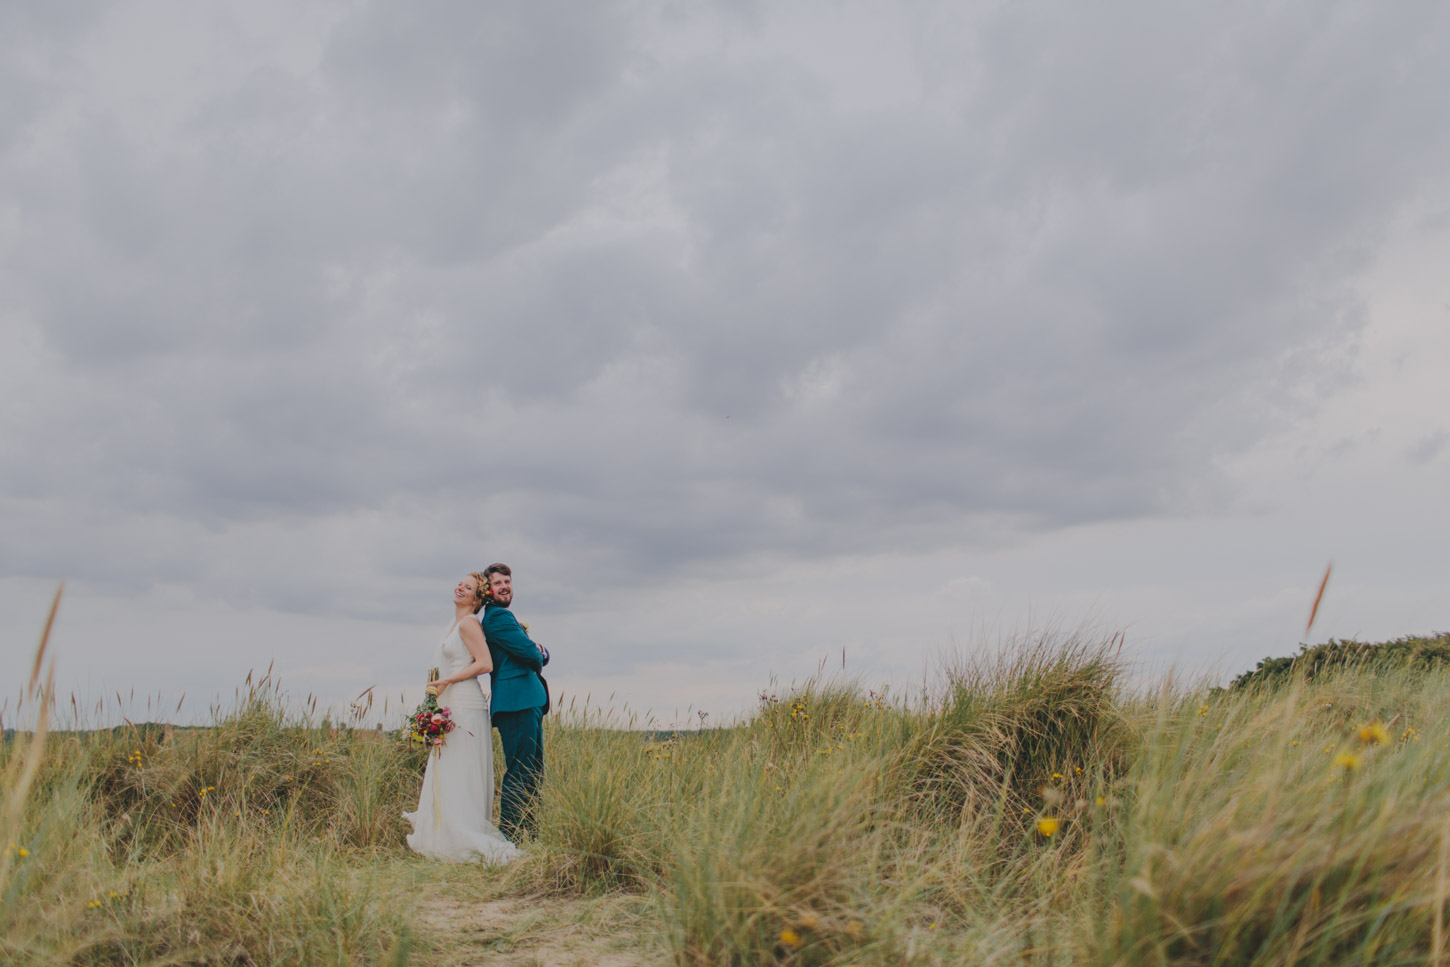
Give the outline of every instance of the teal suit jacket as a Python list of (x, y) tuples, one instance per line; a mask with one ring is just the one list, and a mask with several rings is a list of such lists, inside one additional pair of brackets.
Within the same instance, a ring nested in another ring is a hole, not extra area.
[(548, 660), (548, 651), (531, 640), (508, 608), (490, 603), (485, 608), (481, 622), (494, 667), (490, 677), (492, 689), (491, 714), (541, 707), (546, 715), (550, 705), (547, 684), (539, 673)]

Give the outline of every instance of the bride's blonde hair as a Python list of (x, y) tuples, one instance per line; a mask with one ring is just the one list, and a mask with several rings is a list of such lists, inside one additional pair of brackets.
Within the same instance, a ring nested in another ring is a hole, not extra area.
[(485, 574), (481, 572), (470, 572), (470, 576), (475, 579), (475, 589), (474, 593), (475, 601), (475, 606), (472, 613), (476, 614), (484, 607), (488, 599), (488, 580)]

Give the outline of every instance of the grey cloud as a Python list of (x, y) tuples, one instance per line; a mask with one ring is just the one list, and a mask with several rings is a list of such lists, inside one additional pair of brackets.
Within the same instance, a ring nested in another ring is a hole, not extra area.
[[(1009, 6), (965, 14), (942, 7), (908, 12), (905, 92), (862, 106), (847, 85), (793, 52), (790, 29), (764, 7), (749, 15), (649, 7), (437, 4), (340, 7), (309, 68), (218, 48), (222, 70), (195, 91), (178, 86), (170, 140), (145, 137), (131, 118), (88, 110), (96, 92), (68, 91), (81, 110), (67, 140), (20, 150), (13, 131), (31, 121), (0, 115), (1, 208), (18, 214), (27, 241), (0, 261), (9, 328), (39, 340), (27, 419), (4, 424), (13, 457), (0, 464), (5, 496), (48, 505), (2, 562), (8, 573), (48, 573), (82, 548), (62, 533), (73, 519), (90, 522), (91, 573), (170, 582), (234, 556), (217, 580), (245, 598), (303, 610), (367, 607), (325, 583), (342, 566), (354, 587), (376, 587), (460, 562), (449, 544), (518, 548), (564, 585), (623, 568), (662, 581), (764, 555), (801, 557), (972, 544), (983, 533), (1179, 513), (1218, 491), (1211, 458), (1250, 445), (1344, 370), (1364, 318), (1350, 285), (1390, 221), (1414, 205), (1450, 161), (1436, 96), (1450, 78), (1436, 42), (1450, 33), (1438, 4), (1372, 9), (1304, 4), (1206, 13), (1152, 4)], [(177, 549), (155, 559), (128, 557), (130, 515), (166, 520)], [(32, 85), (27, 119), (61, 111), (57, 94)], [(886, 68), (863, 62), (840, 70), (861, 85)], [(59, 43), (22, 24), (23, 44)]]
[(1417, 441), (1406, 453), (1406, 457), (1410, 463), (1417, 465), (1424, 465), (1438, 457), (1445, 449), (1450, 440), (1450, 433), (1443, 427), (1435, 432)]

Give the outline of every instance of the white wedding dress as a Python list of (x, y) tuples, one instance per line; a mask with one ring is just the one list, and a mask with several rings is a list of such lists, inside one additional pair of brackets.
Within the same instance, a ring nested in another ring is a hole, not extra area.
[[(449, 708), (456, 727), (447, 734), (444, 746), (429, 755), (416, 812), (402, 814), (415, 829), (405, 840), (413, 851), (436, 859), (459, 862), (480, 861), (490, 865), (504, 865), (522, 854), (505, 838), (491, 820), (494, 795), (493, 748), (488, 697), (478, 677), (447, 686), (438, 697), (439, 706)], [(435, 651), (434, 664), (445, 678), (465, 668), (473, 659), (455, 624)]]

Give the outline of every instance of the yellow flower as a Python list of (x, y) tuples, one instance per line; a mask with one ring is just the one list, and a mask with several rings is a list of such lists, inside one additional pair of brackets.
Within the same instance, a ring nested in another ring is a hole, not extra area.
[(781, 943), (793, 949), (798, 949), (803, 943), (799, 935), (791, 929), (788, 928), (780, 932), (779, 939)]
[(1039, 834), (1045, 837), (1051, 837), (1058, 831), (1060, 824), (1058, 819), (1051, 817), (1041, 817), (1036, 823), (1036, 828)]
[(20, 847), (17, 851), (18, 856), (23, 858), (29, 856), (30, 852), (25, 847)]
[(1389, 743), (1390, 739), (1388, 732), (1381, 723), (1371, 723), (1360, 727), (1356, 733), (1358, 741), (1363, 745), (1376, 744), (1381, 745)]
[(1105, 797), (1101, 796), (1097, 796), (1095, 800), (1095, 805), (1099, 807), (1105, 806), (1106, 802)]
[(1360, 765), (1360, 761), (1359, 757), (1349, 753), (1342, 753), (1334, 757), (1334, 765), (1345, 770), (1352, 770), (1356, 768)]

